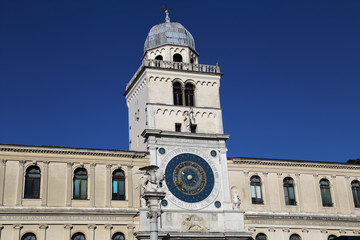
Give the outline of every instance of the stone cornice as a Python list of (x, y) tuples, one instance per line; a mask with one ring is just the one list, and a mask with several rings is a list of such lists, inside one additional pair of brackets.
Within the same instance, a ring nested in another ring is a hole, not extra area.
[(144, 138), (148, 138), (150, 136), (163, 137), (174, 138), (193, 139), (213, 140), (227, 140), (230, 136), (231, 135), (225, 134), (215, 134), (195, 133), (179, 132), (167, 131), (152, 129), (145, 129), (141, 134)]
[(251, 165), (272, 166), (278, 166), (299, 167), (321, 168), (336, 169), (343, 169), (356, 170), (360, 170), (360, 165), (356, 165), (343, 163), (327, 162), (305, 161), (296, 160), (292, 160), (270, 159), (261, 159), (243, 158), (239, 157), (241, 158), (228, 158), (232, 163), (242, 165)]
[(288, 214), (284, 213), (284, 214), (279, 213), (273, 214), (275, 213), (253, 213), (245, 212), (244, 217), (245, 215), (245, 219), (271, 219), (275, 220), (276, 219), (281, 220), (279, 219), (286, 220), (303, 220), (312, 221), (310, 220), (319, 221), (345, 221), (360, 222), (360, 217), (357, 215), (353, 215), (331, 214), (308, 214), (310, 213), (304, 214), (298, 214), (294, 213)]
[(66, 147), (48, 146), (42, 146), (20, 145), (16, 145), (0, 144), (0, 152), (13, 152), (34, 153), (53, 154), (76, 155), (99, 156), (112, 157), (135, 158), (144, 158), (147, 154), (147, 152), (126, 151), (120, 150), (107, 150), (97, 149), (75, 148)]

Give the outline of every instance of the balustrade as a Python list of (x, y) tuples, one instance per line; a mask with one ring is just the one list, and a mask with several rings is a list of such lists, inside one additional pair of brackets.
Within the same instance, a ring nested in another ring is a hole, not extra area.
[(217, 65), (213, 65), (195, 64), (180, 62), (167, 61), (151, 59), (147, 59), (149, 60), (144, 60), (143, 65), (145, 66), (163, 68), (171, 69), (175, 69), (191, 71), (203, 72), (216, 73), (220, 73), (220, 67)]

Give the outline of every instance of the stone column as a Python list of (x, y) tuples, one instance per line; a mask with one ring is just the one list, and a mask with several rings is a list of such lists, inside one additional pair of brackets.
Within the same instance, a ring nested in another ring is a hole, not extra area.
[(13, 235), (13, 240), (20, 240), (21, 234), (21, 229), (24, 227), (20, 224), (14, 224), (13, 226), (14, 230)]
[(327, 240), (327, 235), (328, 231), (325, 229), (323, 229), (319, 232), (321, 232), (321, 238), (322, 236), (321, 240)]
[(95, 171), (96, 163), (91, 163), (90, 166), (90, 207), (95, 207)]
[(43, 164), (43, 170), (42, 179), (43, 177), (42, 186), (42, 206), (47, 206), (48, 194), (48, 171), (49, 161), (44, 161)]
[(317, 206), (316, 212), (323, 212), (319, 210), (321, 210), (323, 206), (322, 205), (322, 201), (320, 193), (319, 182), (318, 174), (315, 174), (313, 175), (314, 179), (314, 191), (313, 191), (315, 194), (315, 198), (316, 208)]
[(301, 181), (300, 179), (300, 175), (298, 172), (296, 175), (295, 173), (296, 179), (296, 181), (294, 186), (296, 191), (295, 191), (297, 195), (294, 197), (296, 197), (297, 205), (299, 206), (300, 210), (300, 212), (304, 212), (304, 203), (303, 198), (304, 192), (303, 194), (302, 189), (300, 181)]
[(128, 231), (128, 235), (127, 239), (129, 240), (133, 240), (134, 238), (134, 230), (135, 226), (132, 224), (128, 224), (127, 227)]
[(111, 239), (111, 231), (113, 227), (111, 224), (107, 224), (103, 227), (105, 227), (105, 238), (103, 239)]
[(45, 224), (41, 224), (40, 226), (39, 224), (39, 229), (41, 229), (40, 232), (39, 236), (39, 240), (46, 240), (46, 231), (48, 227), (49, 226)]
[(133, 182), (133, 174), (132, 172), (133, 166), (127, 166), (127, 183), (128, 195), (127, 200), (128, 198), (128, 207), (133, 207), (133, 187), (134, 189)]
[(68, 206), (68, 207), (72, 205), (72, 173), (72, 168), (73, 164), (72, 162), (68, 162), (67, 165), (67, 169), (66, 186), (66, 206)]
[(89, 240), (95, 240), (95, 233), (96, 225), (92, 224), (88, 225), (88, 232)]
[(0, 206), (3, 206), (4, 202), (4, 198), (5, 182), (6, 168), (6, 164), (7, 160), (3, 159), (1, 159), (0, 166)]
[(71, 229), (74, 227), (70, 224), (66, 224), (65, 226), (64, 224), (64, 233), (63, 237), (65, 237), (62, 239), (66, 240), (70, 240), (71, 238)]
[(23, 160), (20, 160), (19, 162), (18, 179), (17, 191), (16, 206), (21, 206), (22, 204), (23, 191), (23, 187), (24, 169), (24, 164), (27, 162)]
[[(112, 179), (111, 173), (111, 169), (112, 165), (111, 164), (107, 164), (106, 167), (106, 180), (105, 193), (105, 197), (106, 207), (111, 207), (112, 191), (111, 192), (112, 187), (112, 183), (111, 179)], [(108, 239), (110, 239), (109, 237)]]

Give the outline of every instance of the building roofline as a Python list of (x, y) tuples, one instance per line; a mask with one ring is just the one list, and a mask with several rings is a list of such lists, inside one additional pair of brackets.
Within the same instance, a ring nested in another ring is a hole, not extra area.
[(263, 158), (243, 157), (228, 157), (228, 160), (232, 161), (235, 164), (245, 164), (247, 163), (259, 165), (291, 166), (302, 167), (316, 167), (337, 168), (360, 169), (360, 165), (359, 164), (355, 164), (342, 162), (327, 162), (323, 161), (305, 160), (282, 159)]
[(42, 153), (57, 154), (80, 155), (103, 156), (117, 157), (138, 158), (144, 158), (149, 153), (147, 152), (137, 151), (123, 150), (107, 149), (85, 148), (70, 147), (60, 146), (38, 145), (33, 145), (11, 144), (4, 144), (0, 143), (0, 152), (19, 152)]

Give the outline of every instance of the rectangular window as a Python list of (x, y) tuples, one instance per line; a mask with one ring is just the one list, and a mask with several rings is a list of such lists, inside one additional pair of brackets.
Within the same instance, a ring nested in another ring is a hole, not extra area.
[(191, 123), (190, 128), (191, 133), (196, 133), (197, 124), (196, 126), (196, 124), (192, 124)]
[(181, 132), (181, 124), (179, 123), (175, 123), (175, 132)]

